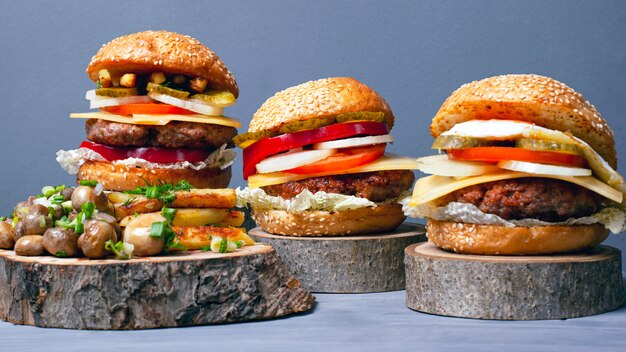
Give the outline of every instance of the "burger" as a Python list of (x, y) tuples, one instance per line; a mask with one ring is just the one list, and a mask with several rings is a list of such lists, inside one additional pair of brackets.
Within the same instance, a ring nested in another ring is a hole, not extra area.
[(571, 88), (553, 79), (536, 75), (503, 75), (463, 85), (444, 102), (429, 126), (431, 134), (435, 139), (432, 148), (439, 150), (442, 154), (418, 159), (418, 169), (432, 175), (417, 180), (413, 195), (403, 201), (405, 214), (427, 219), (427, 234), (429, 241), (446, 250), (470, 254), (499, 255), (525, 255), (570, 252), (592, 248), (604, 240), (610, 231), (617, 234), (624, 229), (626, 216), (622, 207), (624, 180), (615, 170), (617, 163), (614, 136), (612, 131), (593, 105)]
[(388, 104), (378, 93), (356, 79), (340, 77), (312, 81), (278, 92), (264, 103), (253, 116), (247, 132), (235, 137), (235, 143), (243, 149), (243, 175), (248, 181), (248, 188), (237, 190), (239, 206), (250, 205), (253, 218), (266, 232), (291, 236), (322, 236), (351, 235), (389, 231), (394, 229), (406, 219), (399, 201), (409, 191), (414, 179), (415, 160), (384, 153), (387, 145), (394, 141), (389, 132), (394, 123), (394, 116)]
[(223, 116), (224, 109), (236, 102), (239, 90), (233, 75), (215, 53), (192, 37), (166, 31), (146, 31), (120, 37), (102, 46), (87, 67), (87, 73), (96, 86), (87, 92), (86, 97), (95, 112), (71, 114), (72, 118), (86, 118), (86, 139), (78, 149), (57, 152), (57, 161), (71, 174), (76, 174), (79, 181), (98, 180), (106, 189), (120, 191), (133, 189), (147, 184), (168, 183), (174, 184), (184, 179), (197, 188), (219, 188), (228, 186), (231, 176), (231, 165), (235, 156), (232, 140), (241, 124), (238, 120)]

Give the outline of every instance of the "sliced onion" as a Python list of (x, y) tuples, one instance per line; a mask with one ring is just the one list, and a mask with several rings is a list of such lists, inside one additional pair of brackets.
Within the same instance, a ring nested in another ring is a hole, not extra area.
[(148, 103), (153, 102), (153, 99), (148, 96), (133, 96), (117, 98), (111, 98), (91, 100), (90, 103), (90, 108), (93, 109), (111, 106), (118, 106), (128, 104)]
[(515, 161), (502, 161), (497, 164), (499, 168), (515, 171), (536, 174), (570, 176), (588, 176), (592, 175), (592, 171), (589, 169), (573, 167), (550, 165), (529, 162)]
[(385, 135), (372, 136), (349, 138), (336, 140), (324, 142), (313, 144), (313, 149), (335, 149), (356, 147), (363, 146), (379, 144), (388, 143), (392, 143), (394, 140), (390, 133)]
[(258, 173), (267, 173), (286, 170), (313, 163), (326, 158), (337, 152), (336, 150), (330, 149), (324, 149), (322, 150), (309, 150), (289, 152), (269, 157), (265, 159), (256, 165), (256, 169)]
[(492, 164), (481, 162), (450, 160), (447, 155), (437, 155), (433, 156), (423, 157), (417, 159), (417, 169), (425, 173), (442, 176), (459, 177), (464, 177), (480, 175), (494, 173), (500, 171), (500, 168)]
[(175, 98), (171, 96), (153, 92), (149, 92), (148, 96), (158, 101), (192, 111), (202, 114), (207, 115), (214, 116), (218, 116), (223, 115), (224, 108), (220, 108), (211, 106), (203, 103), (198, 102), (197, 100), (193, 101), (186, 100)]

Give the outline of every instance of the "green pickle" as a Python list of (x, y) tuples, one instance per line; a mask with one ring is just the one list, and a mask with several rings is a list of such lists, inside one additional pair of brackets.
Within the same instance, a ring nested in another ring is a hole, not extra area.
[(291, 133), (304, 130), (309, 130), (319, 128), (330, 125), (336, 122), (335, 117), (321, 117), (319, 118), (314, 118), (305, 120), (293, 121), (286, 124), (280, 127), (279, 132), (282, 133)]
[(197, 99), (203, 101), (212, 106), (217, 107), (227, 107), (235, 104), (236, 100), (235, 96), (231, 92), (225, 91), (206, 91), (200, 94), (191, 95), (190, 99)]
[(108, 97), (115, 98), (125, 97), (137, 95), (137, 88), (120, 88), (116, 87), (114, 88), (99, 88), (95, 90), (95, 94), (98, 96)]
[(191, 93), (184, 91), (167, 87), (157, 84), (150, 82), (149, 82), (147, 86), (147, 91), (156, 93), (163, 94), (174, 97), (175, 98), (182, 99), (186, 99), (189, 95)]
[(449, 149), (461, 149), (493, 145), (494, 143), (493, 141), (472, 137), (463, 136), (447, 135), (441, 135), (434, 140), (431, 148), (434, 149), (448, 150)]
[(570, 153), (575, 154), (581, 154), (579, 148), (574, 144), (568, 144), (558, 143), (550, 141), (526, 138), (521, 138), (516, 141), (516, 147), (525, 149), (529, 150), (546, 151), (550, 151)]
[(237, 135), (233, 137), (233, 141), (236, 145), (241, 147), (242, 144), (247, 141), (252, 141), (250, 140), (256, 141), (264, 138), (271, 137), (275, 136), (276, 134), (269, 131), (258, 131), (256, 132), (247, 132)]
[(336, 120), (338, 123), (354, 121), (366, 121), (381, 122), (385, 122), (385, 116), (384, 112), (351, 112), (349, 113), (341, 114), (336, 117)]

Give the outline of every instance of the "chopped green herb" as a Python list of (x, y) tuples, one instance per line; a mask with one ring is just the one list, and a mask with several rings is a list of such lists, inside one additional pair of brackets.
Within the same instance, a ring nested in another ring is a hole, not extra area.
[(94, 187), (98, 184), (98, 181), (94, 180), (80, 180), (79, 183), (81, 186), (85, 186)]
[(64, 197), (62, 195), (58, 194), (54, 195), (53, 195), (50, 201), (51, 201), (52, 204), (62, 204), (64, 201)]
[(56, 257), (64, 258), (68, 257), (67, 253), (63, 250), (59, 251), (54, 254)]
[(3, 216), (0, 216), (0, 221), (4, 221), (8, 218), (7, 217)]
[(234, 242), (237, 247), (237, 248), (241, 248), (244, 244), (244, 241), (240, 240)]
[(204, 251), (211, 251), (211, 247), (209, 246), (203, 246), (199, 248), (201, 249), (199, 250)]
[(124, 206), (128, 206), (136, 202), (136, 197), (130, 197), (124, 201), (121, 205)]
[(74, 228), (74, 232), (77, 234), (82, 234), (84, 231), (84, 224), (82, 223), (76, 223)]
[(139, 216), (138, 212), (136, 212), (132, 215), (135, 217), (138, 217)]
[(165, 205), (162, 209), (161, 213), (163, 217), (167, 219), (168, 224), (171, 224), (173, 221), (176, 215), (177, 211), (177, 209), (165, 207)]
[(134, 245), (127, 243), (122, 242), (124, 241), (119, 241), (115, 243), (111, 240), (105, 241), (105, 249), (113, 252), (118, 260), (126, 260), (132, 258), (132, 253), (134, 249)]
[(177, 185), (161, 182), (160, 180), (158, 185), (150, 185), (147, 181), (145, 182), (149, 185), (141, 187), (138, 187), (132, 190), (124, 191), (124, 193), (131, 194), (135, 194), (142, 195), (148, 198), (157, 199), (161, 201), (166, 205), (170, 203), (175, 200), (175, 191), (188, 191), (194, 187), (186, 181), (182, 180)]
[(46, 198), (50, 197), (54, 194), (56, 193), (55, 188), (55, 187), (50, 186), (47, 186), (43, 187), (41, 192)]
[(223, 238), (220, 244), (219, 251), (221, 253), (226, 253), (228, 248), (228, 242), (227, 238)]
[(155, 222), (151, 224), (150, 236), (152, 237), (159, 238), (163, 238), (166, 232), (166, 228), (170, 228), (167, 226), (166, 222)]
[(94, 203), (92, 202), (87, 202), (83, 204), (82, 204), (81, 208), (82, 212), (80, 212), (84, 215), (84, 219), (83, 220), (91, 218), (96, 208)]
[(66, 185), (62, 184), (55, 187), (55, 193), (57, 193), (63, 191), (66, 187)]
[(96, 83), (96, 88), (98, 89), (102, 88), (102, 85), (100, 80), (97, 80)]

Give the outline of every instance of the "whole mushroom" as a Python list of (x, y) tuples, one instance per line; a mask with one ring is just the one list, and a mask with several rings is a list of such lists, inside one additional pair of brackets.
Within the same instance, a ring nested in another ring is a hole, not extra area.
[(15, 241), (13, 231), (10, 224), (4, 221), (0, 221), (0, 248), (3, 249), (13, 249), (14, 247)]
[(78, 247), (78, 235), (73, 230), (57, 227), (53, 227), (46, 231), (43, 236), (43, 245), (47, 252), (58, 257), (76, 257), (80, 251)]
[(131, 244), (134, 246), (133, 255), (140, 256), (149, 256), (159, 254), (164, 250), (165, 240), (163, 237), (158, 238), (150, 236), (151, 228), (152, 224), (156, 222), (162, 222), (166, 220), (162, 215), (154, 213), (150, 213), (148, 214), (141, 214), (130, 221), (125, 228), (124, 232), (123, 241)]
[(43, 236), (37, 235), (29, 235), (20, 238), (16, 241), (14, 250), (17, 255), (26, 256), (37, 256), (42, 255), (45, 251), (43, 244)]
[(23, 224), (23, 236), (36, 235), (43, 235), (44, 232), (53, 225), (51, 217), (49, 215), (50, 212), (48, 208), (44, 206), (39, 204), (34, 205), (30, 206), (28, 213), (21, 221)]
[(96, 209), (102, 212), (109, 213), (112, 211), (112, 206), (105, 193), (103, 192), (98, 193), (95, 189), (88, 186), (78, 186), (71, 194), (72, 207), (77, 211), (81, 211), (83, 204), (90, 202), (94, 203)]
[(92, 219), (84, 221), (84, 232), (78, 239), (78, 246), (86, 257), (93, 259), (105, 258), (110, 252), (105, 247), (107, 241), (117, 242), (117, 235), (115, 230), (112, 226), (105, 222)]

